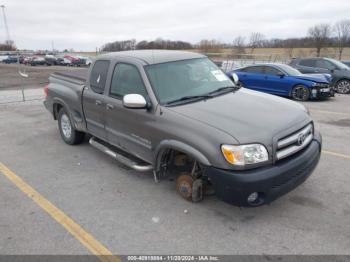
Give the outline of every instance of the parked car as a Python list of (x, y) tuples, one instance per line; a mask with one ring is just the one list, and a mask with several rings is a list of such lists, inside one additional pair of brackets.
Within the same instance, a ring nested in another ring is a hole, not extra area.
[(44, 89), (46, 96), (44, 104), (58, 122), (58, 126), (63, 141), (70, 145), (81, 143), (84, 139), (84, 134), (91, 134), (90, 144), (127, 166), (138, 171), (152, 171), (156, 181), (168, 176), (176, 176), (176, 190), (184, 198), (191, 201), (200, 201), (208, 188), (214, 188), (217, 196), (227, 202), (241, 206), (259, 206), (270, 202), (293, 189), (305, 181), (315, 168), (320, 158), (322, 139), (305, 107), (301, 104), (275, 96), (237, 87), (218, 67), (205, 56), (197, 53), (163, 50), (141, 50), (112, 53), (100, 56), (96, 59), (88, 70), (77, 70), (52, 74), (49, 79), (49, 84)]
[(2, 63), (8, 64), (17, 63), (18, 61), (18, 57), (16, 56), (7, 56), (7, 58), (2, 59)]
[(0, 62), (1, 62), (6, 59), (8, 59), (8, 55), (0, 55)]
[(31, 66), (46, 65), (46, 61), (44, 57), (33, 57), (30, 61), (29, 63)]
[(293, 67), (299, 70), (300, 72), (310, 74), (328, 73), (332, 75), (332, 84), (334, 87), (336, 92), (344, 94), (350, 93), (350, 68), (346, 65), (337, 60), (328, 58), (296, 58), (291, 61), (290, 64)]
[(88, 57), (86, 59), (86, 64), (85, 62), (86, 66), (88, 66), (89, 67), (92, 63), (92, 59)]
[(65, 55), (62, 57), (70, 61), (71, 62), (70, 66), (75, 66), (79, 67), (84, 64), (85, 66), (85, 60), (84, 62), (79, 58), (75, 56), (69, 55)]
[(56, 60), (57, 65), (68, 66), (72, 66), (72, 62), (69, 60), (65, 58), (57, 58), (57, 62)]
[(305, 101), (309, 99), (327, 98), (335, 95), (329, 83), (331, 79), (330, 75), (308, 75), (300, 73), (299, 71), (285, 64), (257, 64), (237, 69), (228, 73), (230, 76), (234, 72), (238, 76), (240, 85), (247, 88), (263, 92), (277, 95), (290, 97), (296, 100)]
[(349, 67), (350, 67), (350, 60), (345, 60), (347, 61), (343, 61), (341, 62)]
[(31, 62), (34, 57), (30, 56), (27, 56), (26, 58), (25, 56), (22, 63), (25, 65), (30, 65)]
[(46, 55), (44, 59), (45, 59), (46, 65), (50, 66), (52, 65), (56, 65), (57, 63), (57, 58), (53, 55)]

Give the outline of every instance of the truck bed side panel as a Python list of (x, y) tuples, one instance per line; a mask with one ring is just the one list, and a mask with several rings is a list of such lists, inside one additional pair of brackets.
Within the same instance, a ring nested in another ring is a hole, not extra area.
[(71, 77), (67, 75), (59, 74), (55, 73), (50, 76), (49, 81), (49, 86), (48, 97), (46, 100), (46, 105), (51, 112), (54, 112), (55, 104), (62, 106), (67, 110), (71, 117), (74, 126), (77, 130), (82, 131), (86, 131), (86, 126), (85, 119), (82, 106), (82, 96), (85, 84), (85, 80), (83, 78), (79, 79), (78, 77)]

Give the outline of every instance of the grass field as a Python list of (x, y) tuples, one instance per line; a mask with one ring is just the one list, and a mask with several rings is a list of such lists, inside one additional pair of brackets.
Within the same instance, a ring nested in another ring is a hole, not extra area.
[[(273, 60), (287, 60), (293, 57), (311, 57), (316, 56), (316, 49), (314, 48), (261, 48), (257, 48), (253, 51), (249, 48), (245, 48), (244, 54), (255, 56), (255, 57), (270, 58)], [(226, 49), (210, 50), (207, 52), (211, 57), (225, 59), (234, 57), (243, 53), (237, 49), (227, 48)], [(333, 47), (329, 47), (321, 49), (321, 56), (327, 57), (334, 58), (338, 59), (338, 50)], [(342, 60), (350, 60), (350, 47), (346, 47), (348, 48), (344, 48)], [(88, 56), (96, 57), (96, 52), (77, 52), (77, 54)], [(201, 50), (197, 49), (188, 50), (188, 51), (201, 52)]]

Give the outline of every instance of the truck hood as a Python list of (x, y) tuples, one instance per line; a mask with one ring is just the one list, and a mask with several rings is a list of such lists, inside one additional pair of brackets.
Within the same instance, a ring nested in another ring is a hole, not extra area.
[(293, 76), (298, 79), (311, 81), (321, 83), (329, 83), (329, 82), (331, 79), (331, 75), (327, 74), (303, 74), (299, 76)]
[[(187, 117), (204, 123), (220, 130), (230, 135), (241, 144), (252, 143), (262, 143), (268, 146), (272, 144), (273, 137), (290, 129), (299, 129), (301, 124), (311, 121), (304, 106), (290, 100), (246, 89), (240, 89), (240, 90), (209, 99), (177, 106), (167, 108), (167, 109)], [(201, 134), (199, 129), (198, 134)]]

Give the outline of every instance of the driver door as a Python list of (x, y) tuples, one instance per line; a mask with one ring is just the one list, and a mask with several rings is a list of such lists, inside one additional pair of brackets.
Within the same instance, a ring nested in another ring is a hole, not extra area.
[(115, 65), (111, 81), (111, 84), (105, 99), (106, 103), (106, 116), (105, 114), (106, 123), (107, 141), (112, 144), (119, 147), (128, 152), (148, 162), (152, 162), (152, 143), (151, 145), (152, 128), (154, 120), (154, 114), (152, 111), (145, 109), (128, 109), (123, 106), (123, 96), (129, 94), (140, 94), (148, 101), (148, 95), (138, 67), (136, 65), (119, 62)]

